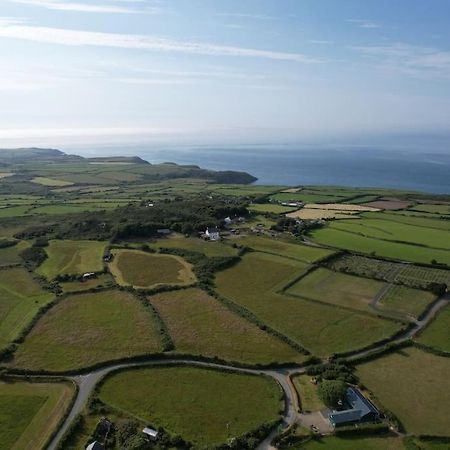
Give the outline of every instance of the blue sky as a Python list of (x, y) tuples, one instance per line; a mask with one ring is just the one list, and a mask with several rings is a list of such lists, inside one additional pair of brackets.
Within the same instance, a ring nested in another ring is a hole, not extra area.
[(199, 143), (302, 142), (398, 133), (444, 133), (449, 131), (450, 103), (450, 2), (445, 0), (69, 0), (0, 0), (0, 145), (49, 145), (71, 143), (184, 142)]

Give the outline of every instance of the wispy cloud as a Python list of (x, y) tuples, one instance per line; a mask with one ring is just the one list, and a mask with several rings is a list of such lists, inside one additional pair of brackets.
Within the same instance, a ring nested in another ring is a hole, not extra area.
[(371, 20), (365, 19), (349, 19), (348, 22), (354, 24), (360, 28), (367, 29), (375, 29), (383, 27), (379, 24)]
[[(62, 0), (7, 0), (13, 3), (38, 7), (54, 10), (75, 12), (98, 13), (134, 14), (141, 13), (157, 13), (161, 12), (161, 8), (154, 6), (150, 6), (140, 9), (127, 6), (122, 6), (111, 4), (99, 4), (85, 3)], [(125, 2), (121, 2), (131, 4), (131, 2)]]
[(165, 52), (174, 52), (192, 54), (218, 56), (247, 57), (289, 61), (311, 64), (321, 62), (317, 59), (298, 53), (292, 53), (243, 47), (220, 45), (208, 43), (174, 40), (144, 35), (117, 34), (45, 27), (0, 23), (0, 37), (26, 40), (34, 42), (56, 44), (71, 46), (98, 46), (128, 49), (141, 49)]
[(415, 46), (403, 43), (396, 43), (391, 45), (379, 46), (361, 46), (353, 47), (353, 49), (358, 51), (381, 69), (390, 72), (400, 72), (404, 74), (417, 77), (434, 76), (450, 78), (450, 52), (428, 47)]

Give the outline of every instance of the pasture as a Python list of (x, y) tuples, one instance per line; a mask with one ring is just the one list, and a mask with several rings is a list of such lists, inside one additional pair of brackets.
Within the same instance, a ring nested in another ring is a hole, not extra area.
[(31, 182), (42, 185), (52, 187), (62, 187), (69, 186), (73, 184), (72, 182), (56, 179), (44, 177), (36, 177), (31, 180)]
[(326, 407), (320, 399), (318, 395), (317, 389), (317, 385), (311, 382), (311, 377), (307, 375), (302, 375), (293, 377), (293, 383), (295, 387), (300, 400), (300, 408), (303, 413), (318, 411), (323, 409)]
[(247, 309), (262, 321), (303, 346), (317, 356), (327, 356), (334, 353), (347, 351), (363, 347), (391, 335), (399, 329), (399, 324), (370, 315), (341, 309), (336, 307), (276, 293), (306, 269), (299, 261), (256, 252), (245, 254), (240, 263), (217, 274), (216, 279), (217, 290), (224, 296)]
[(116, 249), (112, 251), (114, 258), (109, 267), (118, 284), (125, 286), (132, 286), (136, 288), (150, 288), (162, 285), (188, 285), (194, 283), (196, 279), (192, 271), (192, 266), (179, 256), (162, 254), (148, 253), (138, 250), (120, 249)]
[(401, 438), (392, 436), (368, 437), (356, 436), (344, 436), (346, 437), (337, 436), (323, 437), (317, 440), (312, 440), (305, 444), (298, 447), (294, 445), (291, 450), (303, 449), (310, 450), (362, 450), (407, 450)]
[(432, 214), (443, 215), (449, 215), (450, 213), (450, 204), (418, 204), (411, 208), (409, 210), (423, 212)]
[(22, 259), (19, 254), (23, 250), (30, 246), (30, 242), (24, 241), (18, 241), (15, 246), (0, 248), (0, 266), (6, 266), (18, 264), (22, 263)]
[(19, 450), (43, 450), (52, 434), (57, 428), (71, 402), (74, 392), (73, 386), (68, 383), (50, 383), (0, 382), (0, 430), (0, 436), (1, 448)]
[(78, 292), (83, 291), (89, 290), (94, 288), (111, 287), (115, 284), (113, 279), (110, 274), (106, 273), (107, 274), (101, 274), (94, 278), (91, 278), (84, 281), (75, 281), (61, 282), (59, 283), (64, 293)]
[(305, 220), (316, 220), (339, 219), (353, 219), (358, 218), (357, 211), (344, 211), (342, 212), (338, 210), (321, 209), (315, 208), (311, 209), (307, 208), (302, 208), (302, 209), (286, 214), (287, 217), (296, 219)]
[(443, 308), (430, 324), (421, 332), (417, 338), (418, 342), (441, 351), (450, 352), (450, 307), (448, 304), (444, 309)]
[(173, 435), (179, 435), (184, 439), (194, 444), (195, 448), (206, 448), (226, 443), (228, 439), (239, 436), (257, 428), (264, 424), (278, 419), (281, 406), (281, 392), (277, 384), (270, 378), (209, 370), (183, 366), (175, 367), (144, 368), (119, 372), (108, 377), (100, 388), (98, 396), (104, 403), (136, 417), (154, 427), (162, 427)]
[(61, 274), (82, 274), (88, 272), (98, 272), (103, 270), (103, 264), (102, 259), (107, 243), (103, 242), (87, 240), (51, 240), (45, 250), (48, 257), (37, 269), (38, 273), (50, 280)]
[(20, 267), (15, 268), (0, 270), (0, 349), (4, 347), (18, 337), (22, 331), (31, 321), (38, 311), (40, 307), (51, 301), (55, 295), (42, 289), (38, 282), (36, 282), (28, 271)]
[(260, 213), (264, 213), (281, 214), (286, 213), (291, 211), (296, 208), (294, 207), (284, 206), (274, 203), (269, 203), (261, 204), (255, 203), (250, 205), (249, 210), (255, 212)]
[(450, 379), (448, 375), (450, 370), (450, 359), (434, 355), (412, 347), (405, 348), (360, 365), (357, 368), (357, 374), (362, 382), (375, 396), (384, 407), (393, 412), (403, 425), (408, 433), (442, 436), (449, 435), (448, 418), (450, 414)]
[(400, 210), (407, 208), (411, 205), (412, 202), (395, 199), (380, 199), (378, 200), (370, 201), (364, 204), (366, 206), (376, 208), (389, 211)]
[(78, 294), (62, 299), (45, 314), (41, 317), (15, 353), (11, 366), (33, 370), (65, 371), (91, 366), (100, 362), (153, 353), (163, 351), (156, 322), (149, 309), (144, 307), (135, 297), (128, 293), (116, 290)]
[(310, 209), (322, 209), (335, 211), (358, 212), (377, 211), (378, 209), (366, 206), (355, 204), (332, 203), (328, 204), (320, 204), (308, 203), (303, 207)]
[(309, 246), (299, 243), (292, 243), (278, 238), (278, 239), (252, 235), (243, 236), (236, 240), (236, 243), (249, 247), (255, 250), (298, 260), (309, 264), (317, 261), (332, 254), (333, 251), (326, 249)]
[(167, 327), (178, 353), (211, 357), (217, 356), (221, 359), (250, 364), (268, 364), (276, 362), (294, 362), (299, 363), (304, 361), (305, 357), (277, 338), (263, 331), (253, 324), (229, 310), (217, 300), (211, 297), (203, 291), (196, 289), (186, 289), (159, 294), (149, 298), (149, 300), (157, 310)]

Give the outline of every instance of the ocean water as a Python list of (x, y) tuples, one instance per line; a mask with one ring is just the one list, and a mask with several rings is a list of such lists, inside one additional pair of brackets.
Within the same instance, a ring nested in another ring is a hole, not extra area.
[(439, 152), (402, 149), (350, 148), (338, 148), (318, 147), (310, 148), (291, 146), (205, 146), (173, 147), (165, 146), (156, 148), (143, 146), (79, 149), (71, 151), (85, 156), (102, 155), (137, 155), (152, 163), (171, 162), (182, 164), (195, 164), (205, 168), (217, 170), (236, 170), (249, 172), (258, 178), (257, 184), (294, 185), (322, 185), (364, 187), (377, 187), (413, 190), (434, 193), (450, 194), (450, 152)]

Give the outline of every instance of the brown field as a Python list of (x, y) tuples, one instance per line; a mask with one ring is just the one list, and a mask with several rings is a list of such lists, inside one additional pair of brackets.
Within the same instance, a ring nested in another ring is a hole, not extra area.
[(305, 205), (305, 208), (310, 209), (320, 209), (331, 210), (344, 211), (359, 212), (372, 211), (376, 211), (378, 208), (363, 205), (353, 204), (334, 203), (324, 204), (309, 203)]
[(297, 211), (290, 213), (286, 214), (287, 217), (297, 219), (308, 220), (331, 219), (354, 219), (358, 218), (357, 211), (349, 211), (343, 212), (335, 210), (319, 209), (312, 209), (304, 208)]
[(381, 209), (386, 210), (397, 210), (404, 209), (411, 205), (411, 203), (409, 202), (396, 199), (389, 199), (388, 198), (384, 199), (378, 200), (364, 204), (362, 205), (364, 206)]

